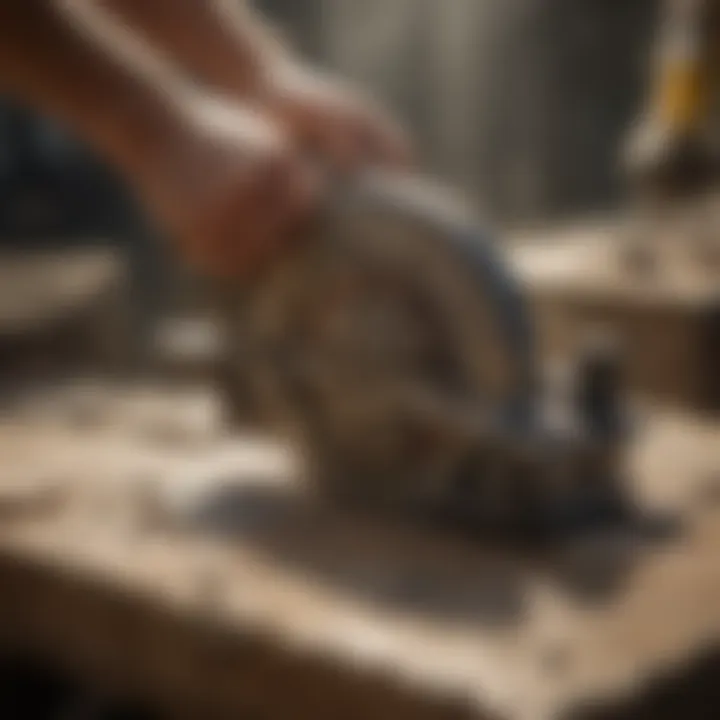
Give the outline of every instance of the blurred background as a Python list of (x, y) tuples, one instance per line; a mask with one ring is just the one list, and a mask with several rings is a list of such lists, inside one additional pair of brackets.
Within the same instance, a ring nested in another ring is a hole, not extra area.
[[(658, 0), (346, 0), (257, 0), (256, 4), (307, 57), (359, 82), (379, 97), (409, 125), (428, 166), (471, 192), (497, 218), (507, 222), (530, 221), (608, 207), (622, 191), (616, 165), (618, 144), (640, 102), (647, 69), (649, 43), (655, 32)], [(119, 190), (82, 148), (47, 121), (3, 102), (0, 122), (1, 229), (5, 236), (101, 234), (126, 228), (128, 214)]]
[[(255, 0), (255, 4), (308, 60), (348, 78), (377, 97), (409, 128), (424, 169), (462, 189), (507, 238), (525, 229), (612, 215), (625, 206), (628, 197), (619, 162), (621, 147), (646, 97), (652, 47), (657, 31), (661, 0)], [(174, 263), (120, 181), (78, 141), (52, 122), (0, 98), (0, 402), (27, 372), (43, 377), (64, 376), (62, 361), (66, 354), (74, 371), (107, 359), (126, 370), (138, 359), (146, 365), (158, 320), (187, 315), (199, 298), (193, 279)], [(20, 687), (23, 703), (57, 681), (5, 659), (0, 648), (0, 703)], [(149, 362), (156, 369), (193, 373), (192, 365), (164, 357)], [(178, 459), (191, 443), (180, 436), (169, 449)], [(437, 585), (453, 587), (442, 566)], [(14, 450), (15, 435), (9, 434), (3, 451)], [(25, 438), (27, 455), (34, 456), (33, 437)], [(661, 353), (651, 347), (646, 354), (652, 364)], [(664, 316), (655, 325), (666, 338)], [(99, 713), (66, 717), (116, 717)], [(83, 467), (87, 474), (97, 470), (91, 461)], [(669, 374), (683, 374), (669, 361)], [(665, 343), (682, 346), (676, 335)], [(150, 431), (138, 423), (142, 437)], [(62, 684), (62, 693), (76, 693)]]
[[(605, 212), (622, 198), (623, 186), (618, 167), (619, 144), (639, 106), (647, 76), (650, 44), (656, 29), (658, 0), (311, 0), (259, 0), (256, 4), (307, 58), (352, 79), (381, 99), (410, 129), (425, 167), (465, 190), (494, 221), (507, 227), (548, 222), (569, 216)], [(134, 333), (144, 333), (154, 315), (185, 301), (178, 271), (149, 232), (123, 187), (82, 145), (47, 120), (4, 101), (0, 105), (0, 246), (5, 249), (100, 248), (119, 251), (134, 302)]]
[(409, 123), (428, 167), (467, 189), (496, 219), (508, 222), (531, 221), (608, 207), (621, 193), (617, 165), (618, 144), (641, 100), (658, 4), (655, 0), (614, 1), (584, 0), (373, 0), (360, 3), (353, 0), (266, 0), (260, 3), (309, 56), (370, 88)]

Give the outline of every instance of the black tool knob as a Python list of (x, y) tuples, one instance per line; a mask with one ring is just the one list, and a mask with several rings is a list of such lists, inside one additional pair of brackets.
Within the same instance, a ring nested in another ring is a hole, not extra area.
[(575, 390), (575, 405), (578, 419), (591, 436), (599, 440), (615, 440), (622, 434), (624, 427), (622, 404), (623, 373), (619, 347), (615, 339), (606, 335), (599, 335), (590, 339), (580, 356), (578, 366), (578, 380)]

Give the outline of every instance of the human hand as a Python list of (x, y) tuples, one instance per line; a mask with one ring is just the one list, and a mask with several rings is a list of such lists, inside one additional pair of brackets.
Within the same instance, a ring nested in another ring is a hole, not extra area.
[(303, 224), (311, 215), (319, 196), (317, 184), (306, 162), (296, 153), (292, 143), (280, 127), (267, 115), (205, 99), (192, 105), (192, 112), (185, 113), (181, 125), (168, 132), (167, 138), (150, 156), (140, 179), (141, 193), (152, 215), (158, 219), (175, 243), (180, 255), (190, 265), (206, 275), (218, 278), (246, 277), (271, 260), (301, 231)]
[(270, 73), (260, 103), (285, 129), (300, 149), (309, 156), (327, 163), (335, 169), (353, 170), (364, 164), (406, 166), (412, 161), (412, 154), (407, 134), (382, 110), (373, 102), (340, 82), (298, 64), (283, 63)]

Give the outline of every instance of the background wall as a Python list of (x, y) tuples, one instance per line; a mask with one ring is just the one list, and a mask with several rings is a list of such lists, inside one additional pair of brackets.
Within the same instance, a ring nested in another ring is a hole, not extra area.
[[(498, 220), (507, 222), (537, 220), (603, 209), (619, 199), (622, 188), (616, 170), (617, 146), (639, 102), (658, 0), (255, 0), (255, 4), (278, 24), (306, 56), (373, 90), (411, 129), (428, 167), (465, 188)], [(0, 236), (49, 234), (54, 224), (86, 235), (137, 224), (117, 185), (88, 155), (53, 131), (52, 125), (16, 108), (0, 105)]]
[[(426, 165), (436, 173), (460, 185), (499, 223), (539, 221), (603, 209), (618, 201), (622, 188), (615, 170), (618, 144), (639, 102), (657, 0), (253, 0), (269, 17), (273, 18), (305, 55), (372, 90), (410, 127)], [(139, 326), (150, 327), (153, 317), (185, 303), (193, 283), (159, 243), (110, 171), (46, 120), (0, 101), (0, 246), (83, 245), (109, 242), (123, 247), (128, 257)]]
[(259, 0), (257, 4), (275, 19), (307, 54), (372, 88), (411, 126), (430, 165), (474, 193), (494, 214), (507, 220), (530, 219), (579, 212), (607, 206), (619, 197), (622, 188), (616, 169), (617, 146), (641, 98), (649, 49), (654, 30), (658, 0)]

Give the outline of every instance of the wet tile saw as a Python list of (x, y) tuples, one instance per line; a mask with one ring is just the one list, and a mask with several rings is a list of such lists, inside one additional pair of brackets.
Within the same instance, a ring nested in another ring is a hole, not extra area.
[(523, 290), (474, 214), (443, 187), (419, 178), (375, 171), (335, 189), (307, 241), (250, 286), (222, 291), (222, 311), (232, 343), (224, 391), (231, 405), (256, 406), (264, 423), (295, 443), (305, 459), (310, 481), (326, 498), (453, 517), (479, 527), (553, 528), (615, 514), (626, 504), (617, 482), (627, 432), (619, 384), (619, 362), (608, 343), (584, 349), (563, 382), (548, 382), (535, 348), (533, 327)]

